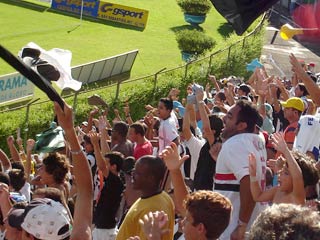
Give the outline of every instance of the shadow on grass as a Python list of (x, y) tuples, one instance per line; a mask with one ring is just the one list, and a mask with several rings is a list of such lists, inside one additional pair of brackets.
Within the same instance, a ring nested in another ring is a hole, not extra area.
[(183, 30), (193, 30), (195, 29), (199, 31), (204, 32), (204, 29), (203, 28), (199, 26), (196, 26), (190, 25), (189, 24), (187, 25), (178, 26), (170, 28), (171, 31), (175, 32), (175, 33), (180, 31)]
[[(80, 18), (79, 14), (77, 14), (61, 11), (44, 6), (29, 2), (12, 0), (1, 0), (3, 3), (11, 5), (25, 8), (31, 10), (41, 12), (45, 12), (45, 11), (62, 15), (70, 17), (79, 19)], [(144, 28), (134, 26), (116, 22), (108, 21), (109, 20), (97, 19), (92, 17), (86, 16), (83, 15), (82, 19), (88, 21), (106, 25), (118, 28), (123, 28), (123, 29), (139, 31), (144, 31)], [(70, 31), (71, 32), (74, 30)]]
[[(140, 32), (144, 31), (144, 28), (136, 27), (137, 26), (127, 25), (122, 23), (114, 22), (102, 19), (95, 18), (83, 15), (82, 19), (88, 21), (100, 24), (107, 25), (112, 27), (121, 28), (129, 30), (142, 31)], [(79, 14), (77, 14), (66, 12), (61, 11), (54, 9), (49, 8), (47, 11), (50, 12), (62, 15), (79, 19), (80, 18)]]
[(226, 37), (230, 37), (229, 36), (233, 31), (233, 30), (232, 26), (228, 23), (223, 23), (222, 25), (221, 23), (218, 29), (218, 33), (219, 31), (220, 35), (226, 38)]
[(31, 10), (40, 12), (44, 12), (48, 10), (49, 8), (45, 6), (42, 6), (34, 3), (22, 1), (10, 0), (1, 0), (1, 2), (7, 4), (19, 7), (22, 7)]

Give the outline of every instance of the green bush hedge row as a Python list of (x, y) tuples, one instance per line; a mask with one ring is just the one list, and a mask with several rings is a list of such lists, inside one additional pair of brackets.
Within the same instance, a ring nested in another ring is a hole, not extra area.
[[(88, 114), (92, 107), (88, 105), (87, 98), (94, 93), (98, 94), (107, 101), (110, 107), (109, 120), (114, 118), (113, 109), (118, 108), (123, 115), (122, 109), (126, 99), (129, 101), (132, 119), (138, 119), (144, 116), (145, 112), (144, 105), (149, 104), (156, 106), (158, 99), (167, 95), (171, 88), (175, 87), (181, 90), (181, 98), (186, 96), (186, 87), (189, 83), (196, 82), (205, 85), (207, 81), (207, 73), (215, 74), (217, 78), (225, 77), (230, 75), (241, 76), (247, 79), (250, 73), (246, 72), (245, 64), (251, 62), (252, 59), (259, 57), (261, 53), (264, 31), (261, 31), (255, 35), (247, 38), (244, 44), (242, 42), (232, 47), (228, 58), (228, 51), (225, 51), (212, 57), (211, 67), (209, 67), (209, 57), (188, 66), (188, 73), (186, 77), (184, 75), (185, 72), (183, 68), (161, 74), (157, 77), (159, 78), (154, 89), (154, 78), (148, 78), (141, 80), (121, 84), (119, 99), (115, 99), (116, 86), (109, 86), (89, 92), (78, 94), (77, 101), (75, 119), (75, 123), (78, 124), (87, 119)], [(21, 127), (21, 136), (25, 141), (27, 137), (35, 138), (36, 134), (41, 132), (48, 128), (50, 123), (54, 117), (52, 101), (30, 106), (29, 121), (26, 125), (26, 108), (20, 110), (5, 112), (0, 115), (0, 148), (8, 152), (6, 141), (7, 136), (15, 134), (17, 128)], [(231, 35), (226, 41), (226, 47), (234, 42), (235, 36)], [(73, 96), (66, 99), (68, 104), (73, 105)]]

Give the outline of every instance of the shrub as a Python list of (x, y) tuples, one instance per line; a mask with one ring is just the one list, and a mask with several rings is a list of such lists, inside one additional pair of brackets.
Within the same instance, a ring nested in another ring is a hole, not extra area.
[(201, 55), (208, 51), (212, 50), (216, 43), (214, 39), (209, 36), (208, 36), (202, 32), (195, 29), (191, 30), (186, 29), (180, 31), (176, 33), (176, 41), (177, 39), (179, 49), (184, 52), (199, 55)]
[(210, 10), (212, 6), (211, 2), (208, 0), (178, 0), (178, 2), (177, 2), (183, 12), (187, 14), (196, 15), (203, 15), (207, 14)]

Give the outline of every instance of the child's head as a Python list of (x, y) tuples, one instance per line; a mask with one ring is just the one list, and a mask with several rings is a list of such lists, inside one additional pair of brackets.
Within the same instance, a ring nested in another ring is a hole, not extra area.
[(304, 183), (304, 187), (309, 186), (317, 184), (319, 180), (319, 174), (318, 170), (315, 166), (315, 160), (310, 157), (309, 156), (298, 151), (292, 151), (292, 153), (300, 168), (302, 172)]
[(278, 176), (278, 181), (281, 191), (288, 192), (292, 192), (293, 190), (293, 180), (288, 167), (286, 162), (285, 164), (283, 164), (282, 168), (278, 171), (279, 177)]
[[(311, 186), (317, 184), (320, 178), (319, 173), (316, 167), (315, 166), (315, 161), (310, 157), (298, 151), (294, 150), (292, 154), (294, 158), (297, 162), (301, 170), (303, 176), (304, 186)], [(279, 162), (283, 161), (282, 167), (279, 172), (279, 182), (282, 190), (285, 191), (292, 191), (292, 182), (295, 180), (291, 178), (290, 172), (288, 166), (286, 162), (280, 159), (278, 159)]]

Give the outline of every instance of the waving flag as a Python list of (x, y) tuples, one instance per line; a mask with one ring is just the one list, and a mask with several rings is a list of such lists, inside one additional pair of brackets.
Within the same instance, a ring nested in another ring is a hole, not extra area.
[(72, 89), (76, 91), (80, 90), (82, 83), (73, 79), (71, 75), (71, 69), (70, 65), (71, 63), (72, 53), (68, 50), (56, 48), (46, 51), (36, 44), (31, 42), (24, 46), (19, 53), (19, 57), (23, 60), (23, 62), (37, 72), (43, 77), (50, 82), (55, 81), (58, 87), (62, 90), (66, 88)]
[(22, 61), (16, 57), (4, 47), (0, 44), (0, 57), (27, 78), (33, 83), (40, 89), (44, 92), (46, 93), (50, 100), (58, 102), (62, 108), (63, 110), (64, 104), (64, 103), (62, 99), (49, 82), (42, 77)]

